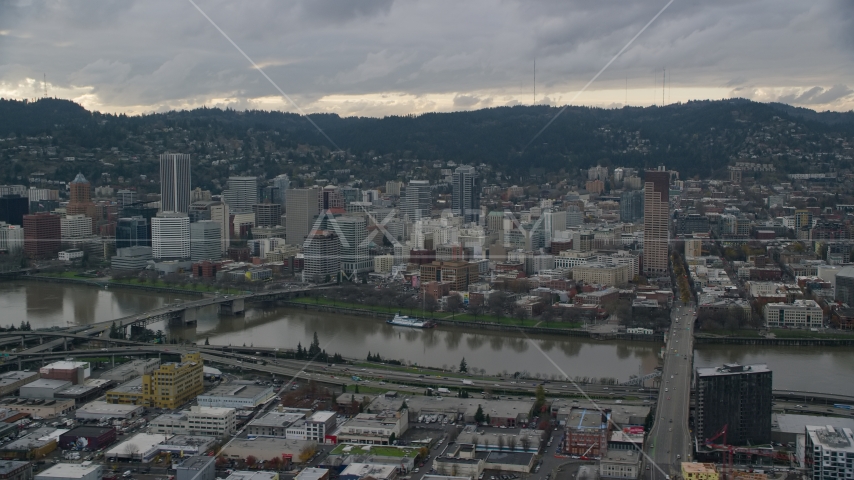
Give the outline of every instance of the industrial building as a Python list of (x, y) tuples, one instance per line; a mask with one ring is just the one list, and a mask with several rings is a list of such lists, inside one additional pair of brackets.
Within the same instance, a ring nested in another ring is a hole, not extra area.
[(758, 445), (770, 443), (771, 436), (772, 371), (764, 364), (749, 365), (725, 364), (721, 367), (697, 368), (695, 377), (696, 385), (696, 417), (695, 421), (697, 438), (702, 441), (714, 437), (726, 426), (727, 430), (727, 443), (734, 445)]
[(0, 400), (0, 407), (12, 409), (22, 413), (26, 413), (36, 417), (47, 418), (52, 418), (66, 414), (74, 410), (75, 404), (74, 400), (62, 399), (48, 399), (13, 397), (7, 397)]
[(57, 380), (42, 378), (21, 387), (20, 390), (20, 396), (26, 398), (35, 398), (50, 399), (54, 398), (55, 394), (68, 387), (72, 386), (72, 382), (65, 380)]
[(203, 455), (186, 457), (183, 462), (176, 466), (175, 480), (213, 480), (216, 478), (215, 463), (215, 457)]
[(148, 462), (160, 453), (159, 445), (163, 442), (168, 441), (171, 435), (154, 434), (144, 433), (138, 433), (105, 452), (105, 459), (108, 461), (131, 461)]
[(378, 445), (391, 445), (393, 437), (398, 438), (408, 429), (408, 411), (405, 409), (401, 411), (388, 411), (377, 413), (360, 413), (344, 423), (334, 434), (336, 443), (352, 443)]
[(115, 428), (111, 427), (106, 427), (90, 426), (79, 426), (67, 431), (59, 436), (59, 448), (64, 449), (71, 449), (76, 448), (81, 449), (85, 448), (91, 451), (100, 450), (110, 445), (116, 441), (117, 437), (117, 432)]
[(394, 465), (371, 464), (365, 463), (350, 463), (339, 475), (339, 480), (359, 480), (366, 477), (377, 480), (394, 480), (398, 478), (398, 467)]
[(181, 362), (164, 364), (150, 374), (143, 375), (139, 382), (133, 381), (107, 392), (106, 401), (110, 403), (138, 405), (160, 408), (175, 409), (204, 392), (203, 377), (203, 361), (200, 353), (194, 352), (181, 355)]
[(258, 406), (263, 404), (275, 396), (274, 388), (270, 387), (256, 385), (252, 383), (246, 383), (235, 382), (225, 385), (221, 385), (204, 394), (200, 394), (196, 399), (199, 406), (244, 409), (253, 409)]
[(47, 365), (38, 369), (41, 379), (65, 380), (78, 385), (91, 376), (91, 368), (89, 362), (65, 361), (59, 361)]
[(99, 464), (90, 464), (89, 465), (66, 463), (59, 463), (35, 475), (35, 480), (101, 480), (104, 466)]
[(4, 460), (0, 462), (0, 479), (5, 480), (33, 480), (33, 466), (31, 462), (25, 461), (14, 461)]
[(152, 373), (160, 364), (159, 358), (149, 358), (147, 359), (136, 359), (113, 368), (101, 374), (99, 378), (112, 380), (120, 384), (126, 382), (143, 375)]
[(286, 412), (277, 412), (273, 411), (266, 414), (262, 417), (253, 420), (248, 424), (247, 433), (250, 436), (257, 436), (287, 438), (287, 429), (297, 421), (304, 419), (304, 413)]
[(81, 420), (93, 420), (104, 421), (112, 419), (130, 419), (142, 415), (144, 409), (142, 406), (134, 405), (111, 404), (103, 401), (94, 401), (78, 408), (75, 412), (75, 417)]
[(316, 445), (316, 442), (310, 441), (285, 439), (268, 437), (258, 437), (253, 439), (235, 438), (223, 448), (222, 453), (223, 456), (230, 459), (244, 459), (250, 456), (262, 459), (269, 459), (275, 457), (297, 460), (304, 448)]
[(0, 374), (0, 396), (4, 396), (13, 394), (20, 389), (20, 387), (39, 379), (39, 373), (31, 371), (11, 371)]
[(218, 438), (213, 436), (179, 435), (175, 435), (159, 444), (159, 452), (162, 454), (167, 452), (175, 456), (180, 456), (205, 455), (216, 445)]
[(48, 427), (33, 429), (27, 434), (7, 444), (0, 447), (0, 458), (10, 460), (14, 459), (19, 460), (37, 460), (45, 457), (57, 448), (57, 438), (53, 435), (55, 429)]

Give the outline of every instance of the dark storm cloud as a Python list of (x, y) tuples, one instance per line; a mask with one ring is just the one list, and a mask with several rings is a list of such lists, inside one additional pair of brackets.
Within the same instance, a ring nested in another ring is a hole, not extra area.
[[(434, 108), (470, 108), (530, 101), (533, 88), (533, 66), (536, 58), (538, 101), (549, 103), (572, 97), (567, 93), (582, 87), (666, 3), (613, 0), (475, 0), (463, 1), (323, 0), (231, 2), (224, 0), (196, 0), (199, 6), (287, 93), (311, 111), (344, 108), (351, 114), (405, 113), (388, 107), (419, 109)], [(0, 96), (34, 97), (44, 73), (53, 92), (105, 110), (151, 111), (205, 104), (229, 105), (239, 108), (287, 108), (276, 92), (188, 1), (178, 0), (89, 0), (84, 2), (22, 1), (0, 2)], [(621, 103), (627, 77), (630, 89), (650, 89), (663, 68), (667, 68), (672, 87), (695, 90), (697, 95), (733, 95), (834, 108), (851, 108), (852, 92), (847, 85), (854, 74), (854, 2), (843, 0), (771, 0), (702, 2), (695, 0), (677, 0), (591, 87), (589, 92), (612, 89), (620, 92), (600, 104)]]

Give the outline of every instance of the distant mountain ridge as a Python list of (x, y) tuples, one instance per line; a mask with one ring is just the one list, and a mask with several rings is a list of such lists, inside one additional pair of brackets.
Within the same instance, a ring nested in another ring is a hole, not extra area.
[[(662, 165), (707, 178), (718, 174), (735, 160), (775, 163), (790, 171), (807, 171), (810, 162), (799, 161), (798, 156), (824, 147), (821, 140), (830, 136), (854, 139), (854, 112), (821, 112), (780, 104), (766, 104), (740, 99), (697, 101), (660, 107), (630, 107), (611, 109), (570, 106), (529, 148), (522, 150), (559, 111), (558, 107), (540, 106), (499, 107), (470, 111), (376, 118), (315, 114), (309, 116), (342, 148), (363, 159), (387, 154), (479, 164), (485, 162), (510, 174), (525, 173), (533, 168), (545, 171), (586, 167), (597, 163), (641, 168)], [(67, 100), (44, 99), (34, 102), (0, 100), (0, 136), (62, 132), (65, 141), (78, 142), (82, 147), (111, 146), (132, 134), (139, 135), (148, 129), (180, 124), (192, 131), (216, 130), (218, 135), (242, 138), (251, 132), (276, 131), (294, 144), (333, 146), (302, 116), (284, 112), (223, 110), (206, 108), (136, 116), (93, 113)], [(789, 123), (798, 124), (798, 135), (792, 135)]]

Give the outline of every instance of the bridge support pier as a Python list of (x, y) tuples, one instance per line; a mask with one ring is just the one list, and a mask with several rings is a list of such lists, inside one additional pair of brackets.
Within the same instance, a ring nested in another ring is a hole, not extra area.
[(220, 313), (228, 315), (238, 315), (244, 313), (245, 309), (245, 302), (243, 298), (239, 298), (226, 302), (220, 303)]
[(194, 307), (188, 307), (181, 311), (180, 320), (184, 325), (197, 324), (197, 317), (198, 309)]
[(145, 325), (132, 324), (130, 329), (131, 331), (131, 337), (134, 337), (142, 334), (145, 330)]
[(64, 351), (68, 351), (68, 342), (67, 337), (63, 337), (63, 345)]
[(115, 366), (115, 354), (111, 355), (111, 367), (114, 368)]

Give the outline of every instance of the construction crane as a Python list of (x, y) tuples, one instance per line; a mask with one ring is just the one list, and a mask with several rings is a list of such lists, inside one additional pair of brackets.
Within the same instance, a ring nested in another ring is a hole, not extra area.
[(590, 446), (580, 457), (581, 460), (592, 460), (592, 459), (586, 456), (596, 445), (595, 443), (593, 444), (590, 445)]
[[(722, 453), (722, 477), (726, 480), (733, 480), (733, 459), (734, 455), (756, 455), (771, 458), (773, 462), (791, 462), (791, 458), (790, 453), (776, 452), (772, 449), (764, 448), (738, 447), (727, 444), (727, 435), (728, 425), (724, 425), (720, 432), (712, 437), (705, 440), (705, 446), (714, 451), (718, 451)], [(721, 439), (721, 443), (715, 443), (717, 439)]]

